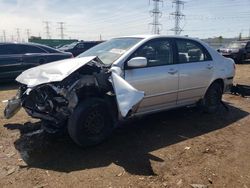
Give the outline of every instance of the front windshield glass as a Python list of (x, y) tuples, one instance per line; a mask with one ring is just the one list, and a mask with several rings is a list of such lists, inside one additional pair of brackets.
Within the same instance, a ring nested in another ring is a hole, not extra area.
[(242, 42), (231, 42), (233, 43), (229, 43), (227, 47), (227, 48), (236, 49), (242, 48), (245, 47), (246, 43)]
[(84, 52), (78, 56), (77, 57), (97, 56), (104, 64), (111, 64), (120, 57), (127, 51), (136, 44), (143, 39), (139, 38), (115, 38), (117, 39), (112, 39), (103, 43), (100, 44)]
[(66, 48), (71, 49), (75, 47), (76, 45), (77, 43), (78, 45), (78, 42), (74, 42), (70, 44), (67, 44), (61, 47), (62, 48)]

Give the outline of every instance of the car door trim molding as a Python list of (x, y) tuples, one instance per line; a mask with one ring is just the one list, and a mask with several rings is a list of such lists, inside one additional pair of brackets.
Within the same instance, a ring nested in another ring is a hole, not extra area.
[(199, 87), (195, 87), (184, 89), (179, 90), (179, 92), (183, 92), (191, 90), (202, 89), (207, 88), (205, 86), (201, 86)]
[(174, 91), (168, 92), (164, 92), (152, 95), (148, 95), (148, 97), (146, 94), (144, 98), (146, 99), (156, 97), (165, 95), (170, 94), (178, 93), (178, 90)]

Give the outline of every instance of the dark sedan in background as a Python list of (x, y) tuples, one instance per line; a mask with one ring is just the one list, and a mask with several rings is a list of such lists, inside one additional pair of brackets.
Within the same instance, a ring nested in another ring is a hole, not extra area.
[(6, 81), (13, 80), (22, 72), (27, 69), (43, 64), (55, 61), (69, 58), (73, 57), (71, 53), (66, 52), (62, 52), (44, 45), (29, 43), (0, 43), (0, 81)]
[(81, 41), (79, 42), (75, 42), (68, 45), (65, 45), (59, 48), (59, 50), (66, 52), (68, 52), (72, 53), (74, 57), (75, 57), (82, 53), (98, 44), (102, 43), (103, 42), (105, 41)]
[(228, 57), (234, 59), (235, 63), (243, 63), (247, 60), (250, 60), (250, 41), (233, 41), (223, 48), (218, 49), (218, 53), (219, 51), (223, 56)]

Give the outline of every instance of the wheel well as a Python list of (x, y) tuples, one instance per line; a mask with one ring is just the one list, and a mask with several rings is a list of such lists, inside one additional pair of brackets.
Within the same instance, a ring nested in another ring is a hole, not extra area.
[(224, 88), (224, 83), (223, 79), (215, 79), (217, 80), (213, 81), (211, 85), (215, 83), (221, 84), (220, 85), (222, 89), (223, 92)]
[(99, 91), (101, 90), (96, 87), (82, 87), (77, 93), (78, 99), (81, 100), (88, 100), (88, 98), (98, 98), (102, 99), (107, 103), (108, 107), (109, 108), (113, 119), (116, 120), (118, 117), (118, 107), (117, 105), (115, 96), (111, 95), (106, 95), (108, 94), (103, 91)]

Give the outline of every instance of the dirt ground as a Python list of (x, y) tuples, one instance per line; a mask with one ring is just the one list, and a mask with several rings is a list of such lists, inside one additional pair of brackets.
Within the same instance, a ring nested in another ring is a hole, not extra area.
[[(79, 148), (66, 136), (53, 137), (39, 131), (40, 124), (26, 115), (24, 111), (20, 111), (12, 120), (4, 120), (2, 113), (5, 105), (0, 104), (0, 187), (32, 187), (36, 188), (49, 187), (143, 187), (191, 187), (191, 184), (205, 185), (202, 187), (250, 188), (250, 98), (244, 98), (227, 94), (223, 97), (229, 107), (229, 112), (222, 106), (217, 114), (212, 115), (204, 114), (195, 108), (185, 108), (161, 113), (130, 121), (114, 132), (110, 139), (98, 146), (86, 149)], [(250, 84), (250, 64), (237, 65), (237, 71), (235, 83)], [(0, 87), (0, 101), (10, 98), (15, 92), (15, 86), (5, 84)]]

